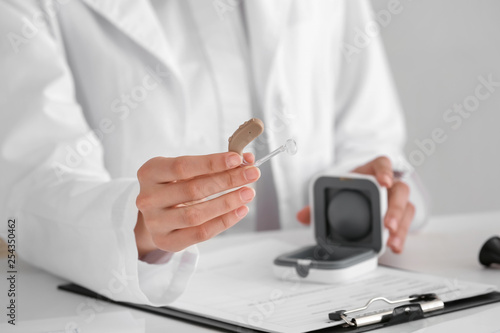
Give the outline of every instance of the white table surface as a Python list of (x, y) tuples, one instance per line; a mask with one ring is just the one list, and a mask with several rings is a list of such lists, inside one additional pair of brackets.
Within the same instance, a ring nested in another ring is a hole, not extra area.
[[(478, 261), (479, 250), (484, 242), (493, 235), (500, 235), (500, 212), (467, 215), (434, 217), (420, 232), (409, 235), (403, 254), (396, 255), (388, 251), (381, 257), (380, 262), (390, 266), (442, 276), (449, 279), (450, 283), (457, 279), (493, 284), (500, 288), (500, 268), (483, 268)], [(65, 281), (50, 274), (21, 262), (18, 269), (17, 321), (78, 316), (80, 311), (85, 308), (85, 304), (90, 299), (74, 294), (57, 290), (57, 286)], [(302, 229), (288, 232), (271, 232), (221, 237), (201, 244), (200, 249), (201, 253), (223, 248), (229, 248), (233, 244), (271, 237), (292, 242), (298, 246), (312, 242), (312, 233)], [(213, 330), (168, 318), (107, 303), (102, 312), (129, 310), (134, 317), (146, 319), (146, 333), (175, 332), (218, 332)], [(476, 313), (489, 309), (498, 309), (499, 316), (493, 320), (500, 318), (500, 303), (430, 318), (379, 330), (381, 332), (412, 332), (422, 328)], [(4, 308), (6, 293), (6, 278), (1, 278), (0, 283), (0, 294), (1, 308)], [(6, 259), (1, 259), (0, 267), (6, 268)], [(1, 312), (0, 323), (6, 321), (6, 316)]]

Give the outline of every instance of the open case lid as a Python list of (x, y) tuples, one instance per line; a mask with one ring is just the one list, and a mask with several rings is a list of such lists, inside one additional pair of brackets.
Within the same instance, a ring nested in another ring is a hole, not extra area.
[(334, 247), (346, 247), (371, 249), (379, 254), (383, 247), (383, 220), (382, 203), (387, 199), (380, 193), (383, 189), (379, 186), (374, 177), (361, 175), (348, 175), (344, 177), (324, 176), (317, 177), (312, 185), (313, 217), (317, 244), (326, 249)]

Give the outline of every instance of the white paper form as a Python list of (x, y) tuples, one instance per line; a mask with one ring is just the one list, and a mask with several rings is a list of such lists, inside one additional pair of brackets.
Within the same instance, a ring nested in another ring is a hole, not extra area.
[[(444, 301), (474, 296), (495, 290), (494, 286), (471, 283), (430, 276), (388, 268), (380, 267), (375, 271), (349, 283), (330, 285), (278, 280), (273, 274), (272, 264), (275, 257), (281, 254), (295, 249), (294, 245), (272, 240), (267, 240), (216, 251), (201, 257), (199, 269), (192, 279), (189, 286), (183, 295), (169, 307), (247, 327), (274, 332), (305, 332), (341, 324), (340, 322), (333, 323), (328, 320), (328, 313), (338, 310), (356, 308), (364, 305), (370, 298), (382, 296), (395, 299), (405, 298), (412, 294), (417, 294), (434, 292)], [(370, 307), (369, 311), (388, 307), (386, 306)]]

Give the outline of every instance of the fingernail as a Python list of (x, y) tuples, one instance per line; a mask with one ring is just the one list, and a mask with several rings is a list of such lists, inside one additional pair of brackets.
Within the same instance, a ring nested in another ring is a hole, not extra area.
[(250, 167), (246, 169), (245, 169), (244, 173), (246, 180), (251, 181), (258, 179), (260, 175), (260, 172), (258, 168), (254, 167)]
[(391, 247), (395, 250), (399, 251), (401, 250), (402, 242), (400, 238), (398, 237), (394, 237), (391, 241)]
[(249, 188), (245, 188), (241, 190), (240, 194), (241, 200), (242, 198), (243, 202), (247, 202), (251, 201), (254, 198), (255, 194), (254, 190)]
[(392, 181), (393, 183), (392, 177), (391, 177), (388, 175), (384, 175), (382, 178), (385, 183), (386, 183), (388, 187), (391, 187), (392, 185)]
[(243, 206), (239, 208), (236, 211), (236, 215), (240, 218), (242, 218), (246, 216), (249, 210), (250, 209), (246, 206)]
[(398, 222), (396, 218), (391, 218), (388, 223), (388, 227), (390, 231), (394, 232), (396, 231), (398, 226)]
[(227, 160), (226, 163), (228, 168), (232, 168), (237, 166), (241, 164), (242, 162), (242, 158), (241, 156), (236, 154), (232, 154)]

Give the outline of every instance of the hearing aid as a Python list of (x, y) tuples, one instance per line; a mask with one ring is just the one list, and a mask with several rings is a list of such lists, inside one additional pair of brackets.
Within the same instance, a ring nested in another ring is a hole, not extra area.
[(244, 148), (264, 131), (264, 124), (260, 119), (256, 118), (252, 118), (241, 125), (239, 127), (228, 140), (228, 151), (237, 153), (241, 156)]

